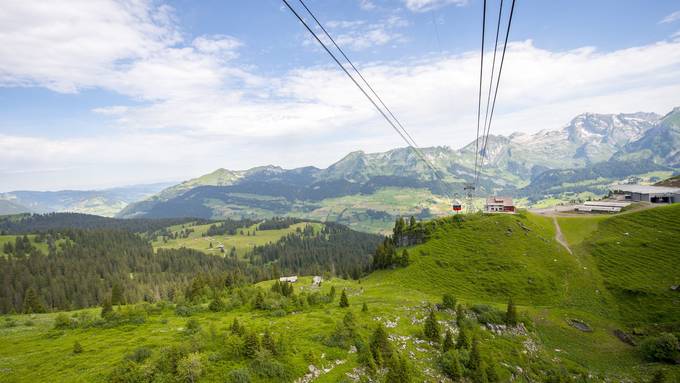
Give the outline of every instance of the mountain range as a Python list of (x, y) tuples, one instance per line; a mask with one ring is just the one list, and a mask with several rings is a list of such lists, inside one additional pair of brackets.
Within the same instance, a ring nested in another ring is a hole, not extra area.
[(156, 183), (150, 184), (136, 185), (98, 190), (25, 191), (16, 191), (4, 193), (0, 193), (0, 215), (7, 214), (25, 213), (72, 212), (92, 214), (104, 216), (114, 216), (130, 203), (145, 199), (173, 185), (173, 183)]
[[(122, 218), (143, 217), (155, 218), (184, 217), (216, 218), (265, 217), (283, 215), (342, 222), (358, 229), (374, 231), (388, 227), (396, 215), (416, 215), (422, 218), (444, 214), (449, 210), (447, 195), (463, 195), (464, 184), (474, 181), (475, 141), (461, 148), (437, 147), (421, 148), (422, 152), (436, 168), (440, 177), (434, 177), (433, 173), (412, 148), (400, 148), (381, 153), (352, 152), (327, 168), (306, 167), (287, 169), (271, 165), (242, 170), (218, 169), (211, 173), (173, 185), (158, 184), (93, 192), (15, 192), (0, 194), (0, 201), (11, 211), (22, 205), (34, 212), (57, 211), (73, 211), (117, 216)], [(560, 129), (548, 129), (533, 133), (515, 133), (509, 136), (493, 135), (488, 137), (483, 166), (477, 195), (502, 194), (513, 196), (523, 205), (539, 205), (564, 200), (588, 198), (606, 193), (608, 185), (617, 182), (641, 181), (654, 182), (671, 176), (680, 170), (680, 106), (663, 116), (654, 113), (580, 114)]]
[[(286, 215), (335, 220), (360, 227), (370, 221), (391, 221), (395, 215), (404, 213), (423, 216), (443, 214), (447, 209), (445, 194), (462, 194), (464, 185), (474, 180), (475, 141), (457, 150), (446, 147), (423, 148), (422, 152), (443, 176), (440, 182), (411, 148), (400, 148), (381, 153), (352, 152), (326, 169), (311, 167), (288, 169), (270, 165), (241, 171), (222, 169), (168, 188), (147, 200), (131, 204), (118, 213), (120, 217), (164, 217), (193, 216), (209, 218)], [(609, 184), (633, 179), (653, 182), (670, 176), (680, 168), (680, 107), (663, 116), (652, 113), (596, 114), (588, 113), (577, 116), (561, 129), (540, 131), (532, 134), (516, 133), (509, 136), (489, 135), (484, 167), (479, 182), (479, 194), (506, 194), (514, 196), (527, 205), (538, 204), (548, 199), (571, 199), (604, 194)]]

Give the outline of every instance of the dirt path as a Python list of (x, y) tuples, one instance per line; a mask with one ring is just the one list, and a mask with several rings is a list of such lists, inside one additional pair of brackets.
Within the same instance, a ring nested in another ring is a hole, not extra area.
[(559, 224), (557, 220), (557, 217), (553, 216), (553, 220), (555, 227), (555, 237), (556, 241), (562, 245), (570, 254), (573, 254), (571, 249), (570, 248), (563, 235)]

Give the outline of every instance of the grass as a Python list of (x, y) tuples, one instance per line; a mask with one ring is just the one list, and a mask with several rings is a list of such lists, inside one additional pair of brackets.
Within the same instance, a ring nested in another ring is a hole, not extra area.
[[(32, 245), (34, 246), (45, 255), (48, 253), (48, 246), (46, 242), (35, 242), (36, 235), (27, 235)], [(0, 254), (4, 255), (3, 248), (6, 243), (10, 243), (14, 245), (17, 235), (0, 235)], [(57, 246), (58, 245), (61, 240), (57, 242)]]
[[(358, 282), (335, 279), (323, 283), (321, 290), (325, 293), (334, 285), (339, 292), (345, 287), (349, 293), (350, 310), (356, 315), (360, 333), (366, 337), (377, 323), (394, 322), (389, 333), (405, 338), (395, 338), (394, 343), (419, 371), (415, 381), (437, 381), (436, 353), (431, 346), (415, 344), (413, 340), (423, 326), (418, 321), (426, 315), (426, 302), (439, 302), (443, 293), (450, 292), (467, 305), (485, 303), (504, 310), (509, 295), (519, 304), (520, 315), (532, 318), (529, 336), (494, 335), (484, 330), (475, 330), (483, 339), (483, 352), (501, 363), (501, 372), (506, 379), (515, 367), (527, 363), (561, 364), (599, 376), (604, 374), (611, 381), (646, 381), (658, 366), (644, 362), (634, 348), (619, 341), (612, 333), (617, 329), (628, 329), (631, 323), (661, 322), (680, 317), (676, 298), (667, 286), (679, 277), (676, 246), (680, 241), (680, 205), (613, 216), (558, 218), (563, 234), (574, 251), (573, 256), (555, 242), (552, 218), (529, 214), (464, 216), (464, 221), (456, 222), (451, 218), (440, 220), (430, 242), (409, 248), (412, 263), (405, 268), (375, 272)], [(182, 330), (188, 320), (166, 309), (152, 316), (143, 325), (58, 331), (52, 329), (55, 314), (10, 316), (20, 324), (15, 327), (0, 327), (0, 369), (4, 381), (104, 382), (112, 369), (126, 354), (141, 346), (150, 346), (155, 356), (161, 347), (188, 341)], [(206, 332), (224, 333), (234, 318), (259, 333), (268, 327), (276, 336), (284, 335), (289, 349), (288, 362), (296, 378), (305, 375), (309, 364), (306, 355), (312, 354), (321, 366), (330, 366), (335, 359), (344, 361), (314, 382), (338, 382), (357, 366), (356, 355), (341, 349), (325, 346), (322, 341), (330, 334), (347, 310), (338, 307), (336, 302), (280, 317), (242, 307), (229, 312), (213, 313), (206, 310), (194, 315)], [(204, 381), (224, 381), (224, 371), (246, 366), (245, 360), (226, 360), (208, 364)], [(569, 326), (567, 319), (581, 319), (594, 330), (590, 334)], [(295, 285), (296, 293), (311, 289), (311, 277), (302, 277)], [(667, 366), (670, 381), (680, 380), (680, 366)], [(76, 339), (86, 351), (78, 356), (70, 352)], [(533, 341), (538, 347), (536, 354), (526, 353), (526, 341)], [(448, 324), (454, 323), (450, 314), (440, 312), (439, 319)], [(369, 306), (369, 313), (359, 311), (363, 302)], [(267, 290), (273, 281), (258, 284)], [(23, 324), (28, 318), (35, 322), (32, 327)], [(96, 315), (98, 309), (86, 310)]]
[(670, 286), (680, 284), (680, 271), (677, 245), (680, 241), (680, 205), (676, 204), (612, 217), (600, 223), (599, 228), (590, 239), (586, 249), (594, 258), (608, 288), (618, 299), (622, 314), (628, 323), (641, 322), (680, 322), (680, 306), (678, 293), (670, 290)]
[(236, 248), (237, 256), (242, 257), (255, 246), (260, 246), (278, 241), (281, 238), (288, 234), (293, 233), (298, 229), (302, 229), (307, 225), (313, 225), (316, 231), (322, 229), (322, 224), (310, 222), (304, 222), (292, 225), (289, 228), (277, 230), (257, 230), (257, 225), (246, 227), (239, 229), (235, 235), (203, 236), (212, 224), (199, 225), (193, 224), (176, 225), (169, 228), (170, 231), (177, 234), (184, 229), (190, 229), (195, 230), (185, 238), (169, 239), (165, 241), (160, 237), (152, 242), (154, 249), (169, 248), (175, 249), (185, 247), (205, 252), (211, 254), (222, 255), (217, 245), (224, 244), (225, 254), (228, 254), (232, 247)]

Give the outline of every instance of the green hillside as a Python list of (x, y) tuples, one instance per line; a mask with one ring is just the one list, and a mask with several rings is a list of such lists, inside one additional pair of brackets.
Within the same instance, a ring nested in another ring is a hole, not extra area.
[[(614, 334), (617, 330), (647, 335), (630, 335), (637, 343), (664, 330), (677, 332), (678, 304), (668, 287), (678, 275), (673, 246), (680, 242), (680, 205), (610, 216), (559, 217), (558, 222), (573, 255), (555, 240), (554, 219), (521, 212), (515, 215), (460, 215), (423, 224), (433, 228), (424, 243), (406, 248), (411, 262), (406, 266), (376, 271), (357, 281), (330, 278), (330, 272), (320, 287), (313, 286), (310, 276), (295, 282), (292, 296), (275, 293), (273, 280), (241, 286), (207, 285), (189, 296), (181, 294), (172, 301), (123, 306), (105, 318), (99, 318), (99, 309), (82, 310), (59, 317), (55, 314), (8, 315), (0, 327), (0, 367), (7, 382), (36, 381), (103, 382), (189, 381), (183, 368), (190, 361), (200, 367), (196, 382), (309, 382), (350, 382), (367, 374), (360, 354), (346, 338), (369, 342), (378, 323), (383, 325), (395, 350), (407, 358), (412, 381), (446, 381), (440, 362), (441, 345), (424, 340), (424, 324), (430, 305), (442, 302), (442, 294), (451, 293), (461, 304), (462, 318), (448, 308), (435, 311), (442, 332), (449, 328), (455, 336), (462, 328), (478, 338), (484, 363), (491, 365), (500, 382), (512, 381), (527, 382), (648, 382), (655, 371), (664, 370), (671, 382), (680, 378), (680, 366), (645, 362), (638, 348), (622, 342)], [(517, 303), (524, 330), (492, 330), (504, 322), (506, 304), (510, 297)], [(277, 355), (264, 350), (249, 356), (244, 351), (252, 333), (262, 341), (268, 331), (276, 341)], [(187, 224), (170, 227), (172, 232), (195, 228), (188, 238), (177, 239), (189, 247), (207, 227)], [(466, 374), (472, 374), (468, 350), (455, 351), (464, 362)], [(245, 335), (235, 334), (231, 329), (234, 318), (247, 328)], [(345, 290), (350, 307), (339, 307), (339, 294)], [(389, 367), (378, 374), (375, 381), (387, 382)], [(589, 333), (574, 327), (574, 319), (590, 327)], [(222, 240), (254, 240), (240, 234)], [(83, 346), (83, 353), (72, 352), (76, 340)], [(348, 326), (343, 318), (349, 311), (354, 315)], [(235, 369), (250, 380), (236, 380)], [(64, 317), (70, 325), (54, 328)], [(317, 373), (310, 379), (310, 364)], [(255, 239), (265, 232), (258, 230)]]
[(630, 323), (664, 323), (673, 322), (680, 325), (680, 292), (670, 290), (672, 285), (680, 285), (680, 253), (677, 246), (680, 241), (680, 205), (676, 204), (630, 214), (624, 214), (602, 221), (598, 228), (587, 241), (586, 247), (596, 261), (609, 291), (617, 298), (624, 320)]
[[(276, 242), (283, 237), (298, 230), (304, 229), (307, 225), (311, 225), (318, 231), (323, 225), (319, 223), (311, 222), (301, 222), (284, 229), (270, 230), (258, 230), (258, 224), (241, 228), (233, 235), (220, 235), (208, 236), (207, 232), (212, 223), (200, 225), (196, 224), (182, 224), (169, 227), (167, 230), (178, 238), (165, 239), (162, 237), (157, 237), (152, 243), (154, 249), (178, 249), (183, 247), (201, 251), (211, 254), (222, 255), (218, 245), (224, 245), (224, 249), (227, 255), (233, 247), (235, 248), (238, 256), (241, 257), (254, 247)], [(179, 235), (183, 230), (189, 234), (183, 237)]]

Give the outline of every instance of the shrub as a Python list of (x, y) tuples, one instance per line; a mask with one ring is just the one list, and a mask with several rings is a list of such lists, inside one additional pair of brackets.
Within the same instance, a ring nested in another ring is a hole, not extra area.
[(209, 310), (213, 312), (217, 312), (221, 311), (225, 308), (225, 304), (224, 303), (220, 298), (221, 297), (216, 296), (210, 303), (208, 307)]
[(192, 318), (187, 321), (185, 328), (185, 332), (188, 334), (193, 334), (198, 332), (201, 330), (201, 326), (197, 319)]
[(455, 310), (457, 301), (455, 297), (452, 294), (448, 294), (448, 293), (443, 295), (442, 299), (442, 303), (441, 308), (446, 309)]
[(678, 340), (675, 335), (668, 333), (663, 333), (657, 337), (647, 337), (640, 345), (640, 350), (644, 358), (650, 361), (668, 362), (672, 363), (680, 358), (680, 346)]
[(136, 363), (141, 363), (148, 359), (151, 355), (152, 353), (150, 349), (146, 347), (139, 347), (134, 351), (126, 356), (126, 359)]
[(347, 290), (343, 289), (341, 295), (339, 303), (339, 305), (341, 308), (345, 308), (349, 307), (348, 297), (347, 296), (346, 291)]
[(192, 315), (194, 311), (191, 307), (183, 305), (177, 305), (175, 309), (175, 314), (178, 316), (184, 317), (188, 317)]
[(460, 359), (457, 352), (453, 350), (449, 350), (442, 355), (439, 362), (442, 370), (444, 374), (453, 380), (456, 381), (461, 379), (463, 375), (463, 368), (460, 362)]
[(476, 305), (471, 308), (473, 312), (477, 313), (477, 318), (479, 322), (485, 324), (489, 323), (494, 324), (503, 324), (506, 322), (505, 318), (506, 316), (504, 312), (493, 307), (486, 305)]
[(77, 341), (76, 341), (73, 346), (73, 354), (79, 354), (83, 352), (83, 348), (81, 344)]
[(230, 371), (227, 377), (227, 381), (230, 383), (250, 383), (251, 381), (250, 373), (245, 369), (236, 369), (238, 370), (234, 370)]
[(188, 355), (180, 360), (177, 366), (177, 374), (183, 381), (193, 383), (197, 381), (203, 373), (203, 359), (200, 353), (195, 352)]
[(60, 313), (55, 317), (54, 328), (57, 329), (68, 329), (73, 327), (73, 322), (70, 317), (66, 314), (64, 313)]
[(287, 374), (283, 365), (274, 359), (270, 352), (263, 350), (257, 352), (250, 365), (251, 370), (256, 374), (261, 377), (270, 379), (285, 380)]

